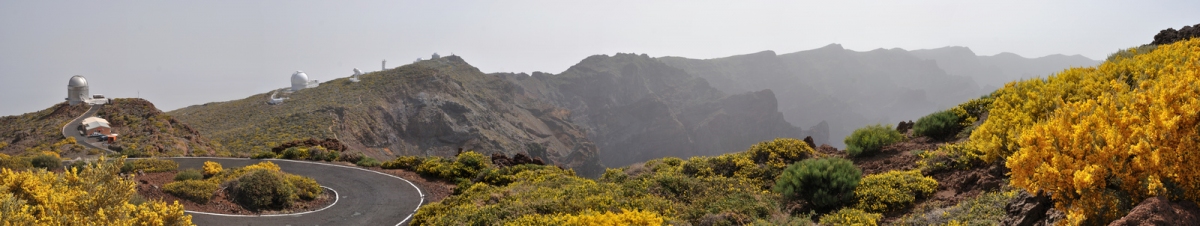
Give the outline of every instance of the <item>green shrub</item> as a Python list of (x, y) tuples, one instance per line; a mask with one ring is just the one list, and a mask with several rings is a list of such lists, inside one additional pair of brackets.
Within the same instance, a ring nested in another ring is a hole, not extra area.
[(983, 153), (967, 143), (958, 143), (956, 144), (949, 144), (941, 146), (934, 150), (924, 151), (917, 154), (919, 158), (917, 162), (918, 167), (924, 172), (929, 172), (929, 173), (955, 169), (967, 169), (983, 164)]
[(923, 176), (919, 170), (901, 171), (894, 170), (884, 173), (871, 175), (864, 177), (856, 189), (854, 189), (854, 194), (859, 200), (855, 207), (864, 210), (874, 212), (884, 212), (902, 208), (912, 203), (919, 197), (932, 194), (938, 186), (938, 182), (931, 177)]
[(794, 199), (798, 198), (808, 201), (818, 209), (832, 209), (850, 201), (854, 198), (855, 187), (859, 185), (859, 181), (861, 177), (861, 170), (855, 167), (851, 161), (840, 158), (821, 158), (804, 160), (788, 167), (777, 179), (773, 190), (782, 194), (787, 198)]
[(56, 156), (45, 154), (39, 155), (33, 157), (30, 161), (31, 165), (34, 167), (46, 169), (56, 169), (61, 167), (61, 160)]
[[(358, 153), (342, 152), (338, 158), (337, 160), (347, 162), (353, 163), (357, 163), (361, 161), (366, 157), (362, 153)], [(378, 162), (378, 159), (374, 161)]]
[(234, 186), (235, 201), (248, 209), (254, 210), (263, 209), (278, 209), (290, 207), (298, 197), (294, 188), (281, 172), (262, 169), (256, 169), (244, 175), (236, 180), (236, 186)]
[(177, 181), (169, 183), (163, 186), (163, 190), (167, 193), (186, 200), (190, 200), (197, 203), (203, 204), (208, 202), (212, 197), (219, 187), (217, 184), (202, 180), (184, 180), (182, 181)]
[(873, 213), (869, 213), (862, 210), (850, 208), (844, 208), (835, 212), (827, 214), (821, 217), (819, 221), (821, 225), (878, 225), (877, 221), (882, 218), (882, 214)]
[(196, 169), (189, 169), (187, 170), (181, 171), (177, 173), (174, 179), (176, 181), (197, 180), (200, 180), (204, 178), (204, 176), (200, 170)]
[(4, 154), (0, 154), (0, 168), (4, 168), (14, 170), (22, 170), (31, 168), (35, 167), (31, 163), (28, 158), (13, 156), (9, 156)]
[(355, 163), (355, 164), (362, 167), (373, 167), (380, 166), (381, 162), (378, 160), (374, 158), (370, 157), (363, 157)]
[(857, 129), (849, 136), (844, 141), (847, 146), (847, 151), (850, 156), (868, 155), (880, 151), (882, 147), (899, 141), (903, 139), (903, 135), (889, 126), (885, 126), (877, 124)]
[(279, 153), (278, 157), (284, 159), (301, 160), (305, 160), (309, 158), (309, 149), (301, 147), (290, 147)]
[(160, 172), (165, 172), (175, 170), (178, 168), (178, 163), (168, 159), (137, 159), (131, 162), (127, 162), (129, 166), (122, 168), (122, 172), (127, 173), (136, 172), (140, 170), (147, 173)]
[(314, 179), (307, 177), (296, 175), (292, 175), (288, 174), (286, 177), (288, 181), (295, 189), (295, 194), (300, 198), (306, 200), (310, 200), (314, 199), (324, 192), (320, 186)]
[(320, 161), (336, 161), (339, 154), (335, 151), (331, 151), (321, 146), (317, 146), (308, 148), (308, 158), (305, 160)]
[(944, 139), (954, 135), (963, 128), (960, 123), (960, 117), (951, 111), (940, 111), (920, 118), (914, 125), (914, 135), (925, 136), (936, 139)]
[(987, 192), (970, 199), (960, 202), (954, 206), (943, 208), (914, 210), (910, 214), (903, 216), (897, 220), (896, 225), (997, 225), (1001, 225), (1003, 219), (1007, 216), (1006, 205), (1015, 198), (1018, 191), (1014, 190), (1004, 189), (1005, 191), (997, 191)]
[(250, 157), (253, 159), (266, 159), (275, 158), (277, 157), (275, 153), (268, 151), (264, 151), (266, 152), (260, 152), (255, 154)]
[(415, 170), (419, 165), (423, 164), (426, 159), (421, 157), (413, 156), (400, 156), (394, 160), (383, 163), (381, 167), (385, 169), (396, 169)]

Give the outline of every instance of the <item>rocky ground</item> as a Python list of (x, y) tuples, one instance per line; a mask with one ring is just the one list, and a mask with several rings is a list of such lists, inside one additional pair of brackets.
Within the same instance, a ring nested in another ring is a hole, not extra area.
[(168, 203), (177, 201), (184, 205), (185, 210), (211, 213), (245, 215), (260, 215), (293, 213), (310, 211), (320, 209), (330, 205), (334, 202), (333, 192), (327, 189), (317, 198), (309, 201), (299, 200), (290, 208), (282, 210), (266, 211), (251, 211), (233, 202), (232, 197), (228, 196), (224, 189), (219, 189), (212, 199), (208, 202), (203, 204), (198, 203), (188, 200), (178, 198), (165, 192), (161, 189), (163, 185), (173, 181), (177, 171), (169, 171), (171, 172), (149, 173), (135, 176), (138, 194), (149, 200), (162, 200)]

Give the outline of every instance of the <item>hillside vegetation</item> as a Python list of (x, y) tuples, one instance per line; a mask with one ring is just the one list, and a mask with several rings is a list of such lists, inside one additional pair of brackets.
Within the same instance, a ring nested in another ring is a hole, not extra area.
[(453, 156), (459, 149), (482, 150), (512, 154), (525, 151), (533, 144), (546, 147), (546, 159), (597, 176), (602, 170), (595, 145), (588, 141), (581, 128), (569, 122), (570, 112), (545, 102), (522, 95), (519, 88), (494, 76), (485, 75), (455, 55), (415, 63), (388, 70), (369, 73), (360, 77), (362, 82), (353, 83), (344, 78), (330, 80), (315, 88), (304, 89), (291, 94), (283, 104), (266, 105), (270, 92), (238, 100), (185, 107), (170, 113), (224, 144), (236, 155), (243, 156), (264, 152), (286, 142), (307, 139), (336, 139), (348, 146), (350, 152), (356, 152), (379, 159), (388, 159), (404, 155)]
[[(170, 115), (164, 114), (148, 101), (131, 98), (117, 98), (110, 104), (103, 106), (96, 116), (108, 120), (113, 132), (119, 134), (117, 141), (109, 148), (133, 157), (156, 156), (180, 156), (190, 153), (194, 155), (218, 155), (227, 154), (219, 143), (211, 142), (188, 125), (177, 120)], [(25, 155), (49, 152), (64, 156), (93, 155), (102, 153), (98, 150), (88, 151), (73, 138), (65, 138), (62, 134), (62, 127), (88, 110), (88, 106), (83, 105), (71, 106), (63, 102), (44, 110), (15, 116), (0, 117), (0, 153), (11, 155)]]

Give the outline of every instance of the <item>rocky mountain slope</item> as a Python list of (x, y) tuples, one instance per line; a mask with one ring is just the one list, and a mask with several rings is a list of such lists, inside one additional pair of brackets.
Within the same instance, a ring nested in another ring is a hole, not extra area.
[(501, 152), (509, 155), (524, 152), (535, 144), (545, 148), (547, 160), (575, 169), (586, 176), (602, 172), (597, 146), (587, 139), (584, 129), (570, 122), (570, 111), (522, 93), (521, 88), (494, 76), (484, 74), (456, 55), (420, 62), (389, 70), (361, 75), (361, 82), (353, 83), (344, 78), (327, 81), (316, 87), (294, 92), (283, 104), (269, 105), (265, 102), (272, 93), (265, 93), (238, 100), (192, 106), (169, 112), (184, 121), (192, 123), (199, 130), (226, 144), (233, 152), (243, 155), (264, 151), (288, 141), (312, 138), (334, 138), (349, 146), (351, 151), (382, 159), (389, 159), (403, 155), (454, 156), (460, 148), (488, 153)]
[(558, 75), (535, 73), (531, 76), (520, 74), (497, 74), (511, 82), (518, 85), (529, 95), (550, 101), (571, 111), (571, 120), (586, 129), (589, 137), (599, 146), (601, 160), (612, 166), (621, 166), (656, 158), (671, 156), (683, 158), (700, 155), (717, 155), (741, 150), (754, 143), (779, 137), (802, 137), (807, 134), (826, 132), (807, 132), (788, 123), (778, 109), (776, 94), (771, 90), (755, 90), (726, 93), (712, 87), (708, 81), (644, 55), (618, 54), (613, 56), (599, 55), (589, 57)]
[[(1041, 76), (1072, 66), (1089, 66), (1098, 63), (1085, 58), (1052, 56), (1028, 60), (1008, 53), (995, 56), (976, 56), (971, 52), (956, 48), (908, 51), (901, 49), (879, 49), (863, 52), (848, 50), (835, 43), (821, 48), (779, 55), (771, 51), (713, 59), (691, 59), (679, 57), (663, 57), (658, 60), (709, 81), (722, 91), (732, 93), (769, 89), (777, 94), (780, 109), (788, 121), (799, 127), (829, 126), (830, 145), (843, 147), (841, 140), (856, 128), (877, 123), (889, 124), (899, 120), (914, 120), (928, 113), (944, 109), (996, 89), (1000, 85), (992, 86), (993, 81), (1012, 81), (1011, 77)], [(983, 87), (976, 81), (989, 81)]]
[[(159, 110), (151, 103), (143, 99), (121, 98), (108, 105), (103, 106), (95, 116), (109, 120), (113, 132), (119, 134), (118, 140), (109, 148), (133, 156), (178, 156), (190, 153), (194, 155), (212, 155), (221, 154), (225, 149), (219, 144), (210, 141), (190, 126)], [(71, 106), (64, 102), (44, 110), (25, 114), (0, 118), (0, 153), (14, 155), (30, 152), (50, 151), (60, 153), (63, 157), (103, 154), (97, 151), (86, 153), (82, 146), (74, 145), (72, 141), (67, 141), (61, 133), (62, 127), (75, 118), (88, 111), (88, 106), (81, 105)]]

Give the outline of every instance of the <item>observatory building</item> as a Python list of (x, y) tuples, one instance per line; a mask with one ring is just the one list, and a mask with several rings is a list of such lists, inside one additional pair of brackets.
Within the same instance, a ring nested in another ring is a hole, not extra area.
[(84, 103), (92, 98), (89, 93), (89, 89), (87, 81), (85, 77), (78, 75), (76, 75), (70, 78), (68, 86), (68, 96), (66, 99), (71, 106), (77, 105), (80, 103)]
[(85, 77), (79, 75), (75, 75), (69, 80), (68, 87), (68, 97), (64, 99), (67, 100), (69, 105), (73, 106), (82, 103), (90, 105), (95, 105), (111, 103), (111, 99), (107, 99), (101, 94), (89, 94), (89, 86)]
[(360, 78), (359, 78), (362, 74), (362, 73), (358, 68), (354, 68), (353, 70), (354, 74), (349, 78), (349, 81), (354, 82), (359, 82), (360, 80)]
[(319, 83), (317, 80), (309, 80), (307, 75), (301, 71), (296, 71), (291, 78), (291, 91), (298, 91), (302, 89), (309, 88), (313, 88), (318, 87)]

